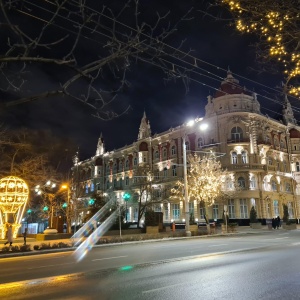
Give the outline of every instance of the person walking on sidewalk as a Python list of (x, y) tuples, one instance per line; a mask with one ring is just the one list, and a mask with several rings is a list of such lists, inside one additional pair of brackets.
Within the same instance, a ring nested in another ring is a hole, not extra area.
[(12, 246), (13, 240), (13, 236), (12, 225), (9, 225), (7, 232), (7, 240), (4, 244), (5, 246), (8, 242), (9, 243), (11, 244), (8, 246)]
[(24, 245), (26, 245), (26, 240), (28, 229), (29, 228), (25, 228), (24, 233), (23, 231)]

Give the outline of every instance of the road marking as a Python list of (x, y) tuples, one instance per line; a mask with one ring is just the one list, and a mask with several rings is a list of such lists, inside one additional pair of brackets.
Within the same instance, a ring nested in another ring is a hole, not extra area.
[(225, 246), (229, 244), (217, 244), (215, 245), (210, 245), (207, 247), (212, 247)]
[(290, 237), (283, 237), (281, 238), (274, 238), (278, 240), (281, 239), (288, 239)]
[(56, 266), (66, 265), (70, 264), (74, 264), (74, 262), (69, 262), (71, 263), (65, 263), (52, 265), (38, 266), (39, 267), (26, 268), (29, 269), (35, 269), (44, 268)]
[(124, 258), (129, 256), (118, 256), (116, 257), (112, 257), (97, 259), (93, 259), (92, 261), (106, 260), (120, 258)]
[(182, 283), (175, 284), (161, 287), (159, 288), (148, 290), (142, 291), (142, 294), (144, 294), (158, 291), (166, 289), (171, 288), (182, 285), (186, 285), (186, 282), (182, 282)]

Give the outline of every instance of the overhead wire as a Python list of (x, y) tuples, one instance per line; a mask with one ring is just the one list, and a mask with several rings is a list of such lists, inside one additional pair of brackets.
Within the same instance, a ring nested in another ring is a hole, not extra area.
[[(179, 57), (163, 51), (164, 54), (183, 63), (203, 71), (213, 76), (211, 76), (197, 72), (193, 69), (187, 69), (186, 67), (178, 65), (177, 66), (184, 69), (186, 73), (187, 72), (191, 72), (201, 76), (203, 76), (213, 80), (217, 80), (216, 78), (225, 80), (222, 77), (198, 66), (197, 61), (202, 62), (219, 70), (228, 71), (216, 65), (210, 63), (184, 52), (165, 43), (160, 41), (160, 43), (171, 49), (184, 55), (184, 57), (189, 57), (195, 59), (193, 64), (180, 58)], [(118, 23), (123, 26), (132, 30), (136, 31), (136, 29), (125, 24), (106, 15), (102, 11), (101, 13), (89, 7), (86, 7), (97, 14), (107, 18), (113, 21)], [(272, 88), (248, 78), (240, 75), (236, 73), (232, 73), (232, 74), (244, 79), (276, 92), (277, 94), (279, 90)], [(259, 93), (255, 93), (258, 95), (277, 104), (283, 105), (281, 101), (277, 101), (271, 98), (265, 96)], [(55, 26), (74, 34), (78, 34), (76, 32), (61, 26), (57, 24), (52, 24), (50, 25)], [(42, 19), (37, 16), (18, 10), (20, 12), (37, 19), (41, 21), (48, 22)], [(32, 3), (25, 0), (24, 2), (34, 5), (36, 7), (48, 12), (54, 13), (38, 5)], [(97, 30), (92, 31), (95, 32), (107, 38), (111, 39), (111, 36)], [(98, 43), (98, 44), (105, 45), (98, 40), (86, 36), (82, 36), (85, 38)], [(190, 78), (190, 80), (197, 82), (201, 84), (217, 90), (219, 90), (200, 81)], [(58, 14), (58, 16), (74, 24), (78, 24), (74, 20), (66, 19), (62, 16)], [(141, 35), (143, 35), (149, 39), (154, 39), (154, 38), (142, 32), (141, 31)], [(280, 115), (279, 113), (266, 108), (262, 106), (262, 108), (267, 109), (267, 110)], [(298, 108), (292, 106), (295, 111), (300, 112)], [(165, 60), (166, 63), (171, 63), (174, 67), (174, 63), (169, 61)], [(96, 24), (100, 26), (104, 28), (103, 24), (98, 23)], [(90, 30), (92, 30), (92, 28), (85, 27)], [(105, 28), (107, 30), (112, 30), (109, 28)], [(51, 1), (47, 1), (45, 2), (51, 3)], [(151, 63), (148, 60), (147, 63)], [(246, 91), (253, 92), (248, 90)], [(120, 32), (116, 32), (120, 34)], [(119, 42), (122, 43), (122, 41)]]

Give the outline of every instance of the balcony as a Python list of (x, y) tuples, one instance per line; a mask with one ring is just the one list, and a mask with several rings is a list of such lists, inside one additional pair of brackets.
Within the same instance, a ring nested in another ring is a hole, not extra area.
[(243, 139), (232, 140), (232, 139), (227, 140), (227, 144), (238, 144), (236, 145), (246, 144), (250, 143), (250, 139), (248, 138), (245, 138)]

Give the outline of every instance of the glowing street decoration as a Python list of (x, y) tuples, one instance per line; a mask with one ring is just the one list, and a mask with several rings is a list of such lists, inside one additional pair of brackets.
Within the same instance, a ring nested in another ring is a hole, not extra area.
[(24, 180), (20, 178), (12, 176), (8, 176), (0, 180), (0, 235), (2, 239), (4, 239), (7, 228), (6, 224), (8, 223), (10, 217), (12, 217), (14, 222), (13, 224), (13, 236), (16, 237), (18, 230), (21, 225), (22, 216), (23, 216), (26, 205), (28, 198), (29, 191), (28, 186)]
[(70, 238), (75, 240), (75, 246), (79, 244), (84, 237), (84, 233), (92, 226), (97, 219), (99, 219), (107, 213), (111, 207), (115, 202), (115, 200), (114, 199), (110, 199), (95, 215), (92, 216), (90, 220), (86, 223), (76, 232), (75, 231), (74, 235)]
[[(84, 257), (93, 247), (98, 241), (109, 229), (115, 221), (117, 215), (117, 211), (114, 211), (94, 232), (83, 242), (76, 249), (73, 254), (74, 255), (76, 260), (79, 261), (83, 259)], [(90, 219), (88, 223), (92, 223), (92, 219), (91, 221)]]

